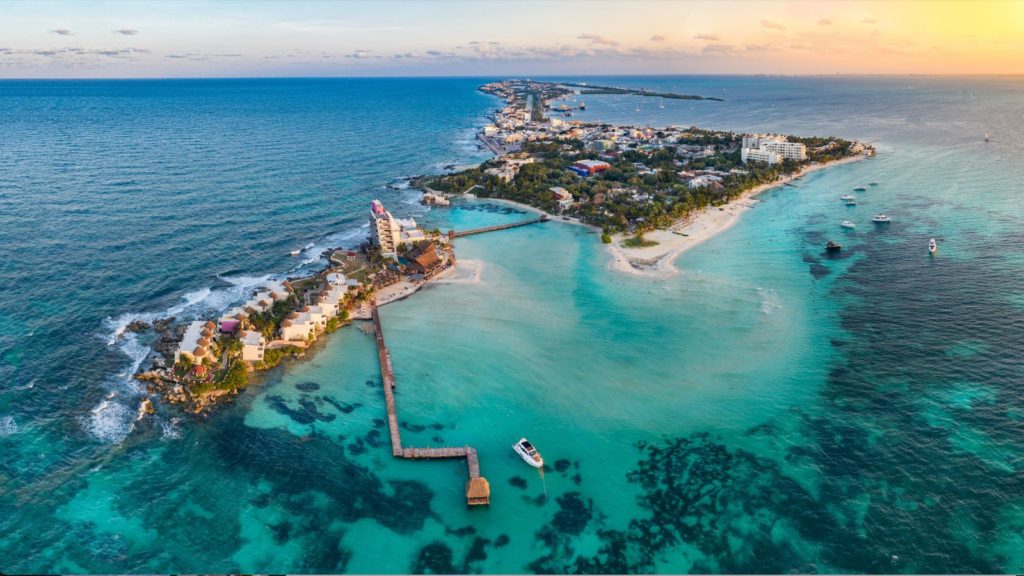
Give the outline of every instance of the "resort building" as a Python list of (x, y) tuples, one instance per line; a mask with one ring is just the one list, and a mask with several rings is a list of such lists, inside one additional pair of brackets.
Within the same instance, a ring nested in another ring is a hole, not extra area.
[(405, 255), (408, 260), (407, 269), (414, 274), (428, 274), (441, 266), (442, 262), (436, 251), (436, 246), (433, 242), (425, 241), (417, 244)]
[(379, 200), (374, 200), (371, 204), (371, 237), (373, 244), (379, 248), (382, 256), (387, 257), (397, 257), (398, 245), (402, 243), (412, 243), (425, 239), (425, 234), (418, 228), (414, 219), (398, 219), (385, 209)]
[(316, 326), (309, 313), (302, 313), (293, 311), (288, 316), (281, 324), (280, 331), (280, 335), (282, 340), (302, 341), (306, 341), (315, 336)]
[(260, 362), (264, 360), (265, 346), (265, 340), (262, 334), (256, 331), (243, 331), (240, 338), (242, 345), (242, 360), (250, 362)]
[(218, 321), (218, 328), (221, 333), (232, 334), (236, 332), (248, 315), (242, 307), (235, 307), (224, 313)]
[(788, 142), (784, 136), (776, 135), (765, 135), (756, 134), (748, 136), (743, 136), (741, 150), (741, 160), (745, 163), (749, 161), (757, 161), (775, 164), (787, 159), (801, 161), (807, 158), (805, 145), (801, 143)]
[(558, 203), (560, 210), (564, 210), (572, 206), (573, 200), (572, 194), (562, 187), (553, 187), (549, 189), (553, 194), (555, 199)]
[(204, 321), (198, 320), (190, 323), (175, 354), (175, 363), (180, 362), (184, 357), (194, 364), (202, 364), (204, 360), (212, 359), (210, 347), (216, 339), (214, 331), (218, 327), (211, 321)]

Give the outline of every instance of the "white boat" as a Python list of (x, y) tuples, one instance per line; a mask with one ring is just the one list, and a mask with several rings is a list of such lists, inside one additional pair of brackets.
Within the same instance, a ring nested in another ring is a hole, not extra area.
[(300, 254), (301, 250), (297, 249), (289, 252), (290, 255), (293, 256), (297, 256)]
[(891, 218), (887, 215), (883, 213), (879, 213), (881, 214), (876, 214), (873, 218), (873, 222), (880, 223), (887, 223), (891, 222)]
[(859, 186), (858, 186), (853, 189), (855, 191), (861, 192), (865, 192), (867, 189), (867, 187), (863, 185)]
[(842, 221), (841, 225), (843, 228), (852, 229), (856, 227), (856, 225), (848, 220), (843, 220), (845, 221)]
[(928, 249), (928, 251), (932, 254), (936, 253), (938, 248), (936, 240), (933, 238), (929, 240)]
[(846, 206), (856, 206), (856, 202), (854, 199), (850, 199), (845, 202)]
[(868, 184), (871, 186), (877, 186), (880, 184), (876, 181), (873, 181)]
[(844, 201), (852, 201), (856, 198), (852, 195), (847, 194), (840, 197), (840, 199)]
[(540, 454), (530, 442), (525, 438), (521, 438), (517, 443), (512, 446), (514, 450), (526, 463), (535, 468), (543, 468), (543, 460)]

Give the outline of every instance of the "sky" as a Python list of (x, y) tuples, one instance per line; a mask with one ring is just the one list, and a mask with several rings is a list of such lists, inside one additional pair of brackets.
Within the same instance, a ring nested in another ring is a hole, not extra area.
[(277, 2), (193, 1), (0, 1), (0, 78), (226, 77), (641, 74), (1024, 74), (1024, 0), (990, 1), (675, 1), (620, 0), (510, 1), (281, 1)]

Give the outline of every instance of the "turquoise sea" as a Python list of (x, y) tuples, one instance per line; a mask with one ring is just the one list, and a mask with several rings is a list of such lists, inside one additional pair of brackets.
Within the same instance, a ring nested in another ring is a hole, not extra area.
[[(427, 212), (402, 178), (486, 158), (472, 136), (498, 101), (474, 90), (489, 78), (405, 79), (0, 82), (0, 425), (0, 570), (7, 572), (965, 572), (1024, 571), (1024, 264), (1024, 79), (1013, 77), (807, 78), (674, 76), (572, 79), (722, 97), (726, 101), (659, 101), (626, 96), (587, 96), (584, 120), (854, 137), (877, 145), (877, 158), (820, 171), (764, 195), (736, 226), (676, 260), (683, 273), (661, 281), (619, 274), (592, 232), (556, 222), (457, 240), (460, 273), (380, 310), (398, 380), (397, 403), (408, 445), (473, 444), (493, 491), (489, 508), (466, 509), (464, 462), (401, 462), (390, 457), (373, 337), (353, 326), (320, 343), (314, 356), (279, 369), (211, 415), (192, 418), (161, 406), (158, 416), (135, 420), (143, 389), (128, 376), (147, 360), (147, 336), (114, 337), (132, 318), (192, 317), (226, 308), (266, 277), (295, 275), (315, 266), (322, 247), (359, 243), (371, 198), (432, 227), (475, 227), (527, 217), (508, 207), (468, 201)], [(524, 434), (539, 447), (549, 465), (542, 473), (524, 465), (509, 447)], [(868, 181), (878, 181), (849, 209), (837, 197)], [(843, 241), (841, 257), (822, 254), (827, 239)], [(877, 229), (869, 217), (884, 210), (894, 223)], [(932, 236), (940, 241), (937, 256), (925, 250)], [(312, 243), (299, 259), (286, 253)]]

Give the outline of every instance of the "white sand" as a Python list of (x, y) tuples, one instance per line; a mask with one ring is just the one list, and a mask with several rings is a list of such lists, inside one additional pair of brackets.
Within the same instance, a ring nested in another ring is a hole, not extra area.
[(758, 203), (754, 196), (786, 184), (809, 173), (822, 168), (856, 161), (869, 157), (863, 154), (828, 163), (810, 166), (782, 179), (753, 188), (722, 207), (709, 207), (678, 221), (668, 229), (650, 232), (643, 235), (646, 239), (656, 241), (658, 245), (642, 248), (627, 248), (621, 244), (628, 237), (619, 233), (613, 237), (613, 243), (607, 247), (613, 258), (610, 267), (621, 272), (656, 278), (669, 277), (679, 272), (672, 263), (679, 255), (728, 229), (738, 221), (740, 216)]

